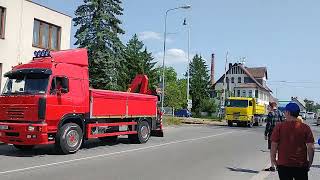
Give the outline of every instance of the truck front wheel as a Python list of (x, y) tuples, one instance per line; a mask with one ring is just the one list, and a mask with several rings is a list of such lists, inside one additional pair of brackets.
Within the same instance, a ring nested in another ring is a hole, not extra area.
[(77, 152), (80, 148), (83, 140), (83, 133), (81, 129), (78, 124), (72, 123), (68, 123), (64, 125), (63, 125), (59, 131), (58, 132), (56, 138), (56, 144), (55, 144), (58, 151), (64, 154), (69, 154)]
[(24, 151), (28, 151), (33, 149), (34, 147), (34, 145), (12, 145), (19, 150)]
[(145, 143), (149, 140), (151, 132), (150, 126), (148, 122), (146, 121), (140, 121), (137, 126), (137, 134), (129, 135), (128, 134), (129, 141), (133, 143), (137, 143), (140, 144)]

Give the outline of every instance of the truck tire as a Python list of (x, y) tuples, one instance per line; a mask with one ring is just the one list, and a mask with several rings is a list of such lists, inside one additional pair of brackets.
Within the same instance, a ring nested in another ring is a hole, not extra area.
[(232, 127), (233, 126), (233, 122), (231, 121), (227, 121), (229, 127)]
[(137, 134), (129, 135), (128, 136), (129, 140), (131, 143), (140, 144), (146, 143), (149, 139), (150, 137), (151, 131), (149, 123), (146, 121), (140, 121), (137, 126)]
[(254, 117), (254, 122), (253, 126), (260, 126), (260, 124), (261, 118), (259, 117), (255, 118)]
[(23, 151), (29, 151), (33, 149), (34, 147), (34, 145), (12, 145), (17, 149)]
[(77, 152), (80, 148), (82, 144), (83, 138), (83, 133), (81, 129), (78, 124), (72, 123), (68, 123), (64, 125), (63, 125), (56, 135), (56, 140), (55, 145), (58, 152), (65, 154), (69, 154)]
[(248, 121), (247, 123), (247, 127), (252, 128), (254, 123), (254, 118), (252, 117), (251, 121)]
[(110, 136), (106, 137), (99, 137), (98, 139), (103, 142), (110, 143), (116, 143), (118, 139), (118, 136)]

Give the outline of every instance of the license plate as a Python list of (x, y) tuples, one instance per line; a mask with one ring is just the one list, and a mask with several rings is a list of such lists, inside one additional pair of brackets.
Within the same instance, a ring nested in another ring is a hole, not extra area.
[(8, 130), (8, 128), (9, 130), (8, 125), (0, 125), (0, 130)]

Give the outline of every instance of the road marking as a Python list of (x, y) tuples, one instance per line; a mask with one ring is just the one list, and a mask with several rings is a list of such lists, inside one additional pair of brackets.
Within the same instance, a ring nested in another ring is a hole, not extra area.
[(18, 172), (29, 170), (37, 169), (40, 168), (47, 167), (69, 163), (85, 160), (95, 159), (95, 158), (112, 156), (113, 155), (117, 155), (130, 152), (134, 152), (136, 151), (149, 149), (166, 146), (169, 145), (182, 143), (186, 142), (190, 142), (198, 140), (206, 139), (223, 135), (230, 134), (235, 132), (237, 131), (230, 131), (232, 132), (227, 132), (213, 135), (197, 138), (182, 140), (174, 141), (166, 143), (156, 145), (145, 147), (127, 150), (116, 152), (104, 154), (93, 156), (86, 157), (74, 159), (63, 161), (34, 166), (18, 169), (9, 170), (0, 172), (0, 176), (1, 175)]

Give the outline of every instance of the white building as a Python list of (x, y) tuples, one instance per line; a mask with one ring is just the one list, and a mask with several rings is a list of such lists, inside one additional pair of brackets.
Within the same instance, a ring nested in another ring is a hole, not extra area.
[(11, 67), (16, 65), (21, 62), (24, 63), (29, 61), (32, 59), (34, 50), (45, 49), (56, 50), (69, 49), (70, 45), (71, 23), (72, 19), (70, 16), (66, 15), (28, 0), (0, 0), (0, 73), (1, 77), (0, 80), (1, 90), (4, 84), (3, 74), (11, 69)]
[[(224, 74), (213, 86), (215, 96), (221, 96), (221, 95), (225, 86), (226, 92), (226, 97), (234, 96), (235, 97), (253, 97), (257, 99), (258, 103), (264, 104), (268, 106), (270, 101), (274, 101), (274, 100), (271, 94), (272, 91), (268, 88), (266, 82), (268, 78), (267, 70), (265, 67), (261, 67), (249, 68), (244, 66), (243, 64), (239, 63), (231, 64), (230, 62), (228, 71), (226, 73), (226, 79)], [(224, 79), (226, 83), (224, 85)]]

